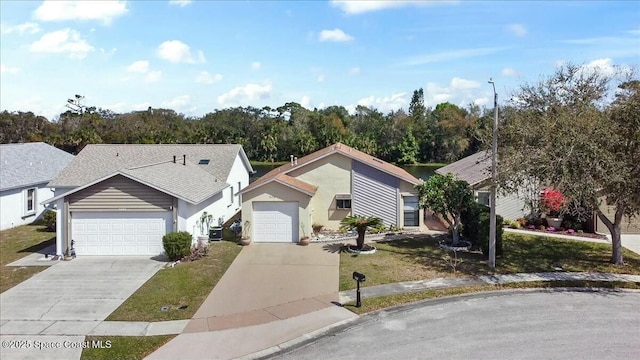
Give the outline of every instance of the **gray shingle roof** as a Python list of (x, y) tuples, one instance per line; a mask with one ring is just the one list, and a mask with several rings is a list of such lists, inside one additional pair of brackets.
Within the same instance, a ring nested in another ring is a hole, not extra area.
[(0, 191), (38, 184), (48, 182), (55, 178), (74, 158), (73, 155), (42, 142), (35, 142), (33, 143), (26, 143), (4, 144), (0, 145)]
[(435, 170), (437, 174), (445, 175), (448, 173), (452, 173), (456, 179), (466, 181), (471, 186), (476, 185), (490, 178), (491, 160), (490, 152), (482, 151)]
[[(245, 156), (241, 145), (231, 144), (157, 144), (153, 145), (139, 144), (95, 144), (86, 146), (69, 166), (47, 185), (51, 187), (78, 187), (91, 183), (119, 172), (178, 197), (194, 203), (198, 203), (227, 187), (226, 182), (236, 157), (240, 151)], [(208, 164), (198, 164), (201, 160), (209, 160)], [(186, 154), (186, 166), (182, 163)], [(172, 163), (175, 155), (176, 163)]]

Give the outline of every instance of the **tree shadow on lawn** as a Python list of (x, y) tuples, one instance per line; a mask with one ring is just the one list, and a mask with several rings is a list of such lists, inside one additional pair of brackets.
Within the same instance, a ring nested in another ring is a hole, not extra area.
[(322, 245), (322, 249), (330, 253), (340, 253), (347, 252), (346, 248), (349, 244), (341, 243), (333, 243), (329, 244)]

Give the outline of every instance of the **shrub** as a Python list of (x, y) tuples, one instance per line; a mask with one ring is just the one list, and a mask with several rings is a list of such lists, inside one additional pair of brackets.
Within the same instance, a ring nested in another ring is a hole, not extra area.
[(51, 210), (47, 210), (44, 214), (42, 220), (42, 222), (48, 232), (55, 232), (56, 230), (56, 212)]
[(318, 234), (324, 227), (324, 225), (316, 223), (312, 224), (312, 227), (314, 234)]
[[(489, 253), (490, 227), (490, 212), (481, 212), (479, 216), (479, 225), (477, 229), (478, 243), (482, 250), (482, 251), (487, 257)], [(496, 256), (499, 256), (503, 254), (503, 250), (502, 241), (503, 230), (501, 226), (496, 226)], [(501, 215), (496, 215), (496, 224), (502, 223), (503, 219)]]
[(163, 238), (163, 244), (165, 255), (170, 261), (174, 261), (179, 260), (186, 256), (190, 254), (192, 240), (192, 236), (187, 232), (184, 231), (180, 232), (173, 232), (166, 234)]

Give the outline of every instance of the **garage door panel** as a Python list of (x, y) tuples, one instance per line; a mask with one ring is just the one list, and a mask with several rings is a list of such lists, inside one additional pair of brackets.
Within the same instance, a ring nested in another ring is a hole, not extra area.
[(298, 242), (298, 212), (299, 206), (297, 202), (254, 202), (253, 206), (254, 230), (254, 242)]
[(157, 255), (163, 252), (162, 237), (172, 229), (171, 212), (72, 212), (72, 237), (77, 255)]

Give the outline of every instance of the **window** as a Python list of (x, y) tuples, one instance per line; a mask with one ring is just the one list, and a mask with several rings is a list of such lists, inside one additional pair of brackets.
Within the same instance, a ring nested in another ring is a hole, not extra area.
[(236, 183), (238, 184), (238, 191), (237, 195), (238, 199), (238, 204), (240, 204), (240, 192), (242, 188), (241, 186), (241, 182)]
[(30, 214), (35, 213), (36, 195), (36, 188), (31, 188), (26, 190), (26, 199), (25, 214), (29, 215)]
[(234, 201), (234, 188), (235, 187), (231, 186), (230, 191), (230, 205), (232, 205)]
[(484, 205), (488, 207), (490, 206), (490, 191), (482, 190), (478, 190), (480, 191), (476, 191), (476, 199), (477, 203)]
[(200, 161), (199, 159), (199, 164), (202, 165), (208, 165), (210, 161), (209, 159), (201, 159)]
[(404, 226), (419, 226), (419, 204), (417, 196), (405, 196), (403, 198), (404, 206), (403, 204), (404, 222)]
[(337, 194), (336, 197), (336, 208), (339, 209), (351, 209), (352, 206), (351, 201), (351, 195), (349, 194)]

